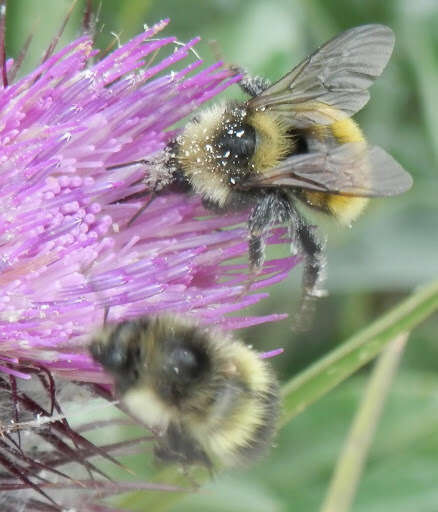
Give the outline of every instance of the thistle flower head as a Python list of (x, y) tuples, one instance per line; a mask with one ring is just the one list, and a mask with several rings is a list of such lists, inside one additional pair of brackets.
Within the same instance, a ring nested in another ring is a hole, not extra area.
[[(108, 171), (114, 164), (154, 157), (153, 171), (159, 173), (159, 156), (176, 132), (168, 130), (202, 103), (216, 95), (238, 79), (218, 64), (196, 72), (202, 61), (196, 60), (177, 72), (171, 70), (173, 65), (186, 57), (197, 39), (177, 48), (162, 60), (145, 66), (149, 58), (160, 48), (174, 49), (175, 38), (154, 39), (155, 34), (167, 23), (162, 21), (102, 59), (95, 61), (97, 53), (87, 35), (80, 38), (49, 58), (30, 74), (1, 91), (0, 148), (0, 237), (1, 242), (0, 307), (0, 357), (5, 361), (18, 358), (40, 362), (53, 371), (69, 378), (90, 380), (95, 369), (83, 347), (92, 330), (102, 325), (105, 308), (109, 308), (109, 318), (113, 321), (164, 311), (190, 313), (209, 323), (220, 323), (226, 328), (236, 328), (278, 318), (276, 314), (263, 318), (224, 318), (225, 314), (255, 303), (263, 297), (262, 292), (241, 298), (243, 282), (247, 279), (246, 269), (226, 262), (246, 253), (246, 229), (240, 226), (224, 230), (245, 220), (245, 215), (206, 216), (198, 198), (181, 195), (168, 195), (157, 198), (131, 227), (125, 225), (146, 199), (122, 200), (145, 190), (146, 163)], [(255, 289), (283, 279), (294, 262), (290, 260), (268, 262)], [(270, 242), (279, 242), (283, 232), (279, 230), (272, 234)]]
[[(16, 388), (16, 379), (39, 378), (52, 398), (51, 412), (56, 409), (51, 390), (52, 375), (78, 381), (104, 383), (106, 378), (85, 349), (91, 332), (102, 325), (106, 309), (112, 322), (165, 311), (191, 314), (206, 323), (220, 324), (227, 330), (279, 319), (282, 315), (273, 314), (263, 317), (228, 317), (224, 315), (255, 303), (267, 295), (261, 289), (284, 278), (295, 262), (292, 258), (267, 262), (257, 281), (251, 287), (256, 293), (242, 297), (248, 266), (235, 264), (232, 260), (247, 253), (247, 230), (241, 223), (246, 220), (245, 214), (212, 216), (205, 211), (197, 197), (170, 194), (159, 196), (131, 226), (126, 225), (146, 199), (139, 197), (147, 188), (147, 176), (166, 171), (163, 161), (166, 146), (177, 133), (173, 125), (240, 78), (218, 64), (203, 69), (200, 60), (187, 59), (197, 39), (176, 47), (174, 37), (155, 38), (156, 34), (168, 23), (164, 20), (100, 59), (89, 36), (82, 37), (50, 56), (28, 75), (0, 89), (0, 358), (0, 382), (20, 407), (35, 411)], [(280, 243), (285, 231), (280, 228), (270, 234), (268, 243)], [(138, 159), (150, 162), (117, 168), (113, 166)], [(159, 49), (168, 50), (168, 55), (160, 60), (154, 58)], [(13, 66), (12, 60), (4, 64), (4, 78)], [(186, 59), (186, 64), (178, 71), (172, 71), (175, 64)]]

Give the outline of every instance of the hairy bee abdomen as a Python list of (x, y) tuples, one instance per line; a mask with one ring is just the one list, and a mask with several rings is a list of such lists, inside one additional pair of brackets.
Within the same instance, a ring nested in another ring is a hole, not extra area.
[[(300, 197), (310, 206), (333, 216), (341, 223), (345, 225), (349, 225), (358, 218), (369, 202), (368, 198), (348, 196), (337, 194), (332, 194), (321, 192), (314, 192), (302, 189)], [(319, 126), (316, 130), (317, 137), (323, 137), (333, 138), (337, 143), (342, 144), (352, 142), (366, 142), (365, 136), (356, 122), (350, 118), (341, 119), (326, 127)]]

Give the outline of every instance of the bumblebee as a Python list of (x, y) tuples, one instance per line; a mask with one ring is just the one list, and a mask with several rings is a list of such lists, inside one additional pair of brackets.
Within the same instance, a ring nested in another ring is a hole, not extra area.
[(369, 101), (368, 89), (386, 66), (394, 47), (394, 35), (391, 29), (382, 25), (372, 24), (353, 28), (342, 33), (323, 45), (272, 86), (267, 79), (243, 75), (239, 86), (251, 97), (243, 103), (229, 102), (207, 108), (185, 126), (181, 134), (170, 146), (168, 165), (171, 170), (170, 183), (162, 184), (159, 179), (152, 188), (156, 191), (182, 185), (200, 195), (206, 208), (217, 212), (248, 209), (249, 251), (250, 268), (254, 277), (261, 268), (265, 259), (264, 236), (273, 225), (286, 223), (294, 248), (304, 255), (302, 310), (308, 309), (312, 298), (323, 294), (325, 255), (324, 245), (297, 207), (297, 202), (334, 217), (342, 224), (349, 225), (361, 214), (368, 202), (368, 198), (401, 194), (412, 186), (412, 178), (392, 157), (379, 147), (368, 145), (361, 128), (350, 118)]
[(279, 387), (269, 364), (245, 344), (220, 331), (213, 331), (177, 317), (145, 317), (106, 326), (93, 337), (90, 346), (91, 355), (114, 378), (116, 391), (122, 403), (130, 413), (157, 433), (154, 451), (157, 460), (166, 463), (179, 463), (185, 466), (197, 464), (211, 469), (216, 462), (227, 466), (246, 465), (268, 450), (275, 432), (279, 406)]

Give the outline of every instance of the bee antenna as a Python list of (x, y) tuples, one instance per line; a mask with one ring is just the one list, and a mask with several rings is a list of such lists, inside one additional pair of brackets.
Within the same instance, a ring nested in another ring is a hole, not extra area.
[(148, 160), (144, 159), (140, 159), (140, 160), (131, 161), (119, 164), (112, 165), (105, 168), (107, 170), (113, 170), (127, 167), (138, 164), (146, 165), (152, 163)]
[(211, 49), (211, 51), (215, 59), (222, 62), (224, 67), (234, 73), (239, 74), (246, 74), (245, 70), (242, 68), (226, 61), (223, 50), (217, 40), (209, 40), (208, 43)]
[(218, 41), (216, 40), (210, 40), (209, 39), (208, 44), (215, 59), (219, 61), (224, 61), (224, 54), (220, 45)]
[(156, 189), (154, 188), (151, 192), (149, 196), (146, 200), (144, 204), (127, 223), (127, 227), (130, 227), (135, 221), (146, 209), (156, 197)]
[[(143, 205), (127, 223), (127, 227), (131, 226), (135, 221), (146, 209), (151, 203), (155, 199), (157, 190), (157, 185), (155, 185), (150, 194)], [(139, 164), (143, 165), (147, 165), (151, 163), (151, 161), (144, 159), (139, 160), (131, 161), (106, 167), (106, 170), (113, 170), (131, 166), (131, 165), (135, 165)]]

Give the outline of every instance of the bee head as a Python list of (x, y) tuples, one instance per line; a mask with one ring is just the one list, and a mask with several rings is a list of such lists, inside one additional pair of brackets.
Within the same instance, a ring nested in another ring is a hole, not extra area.
[(246, 179), (253, 169), (252, 161), (256, 148), (256, 130), (248, 121), (248, 113), (244, 104), (231, 103), (213, 106), (200, 113), (197, 120), (187, 123), (179, 139), (176, 154), (179, 167), (195, 192), (221, 206), (225, 203), (232, 188)]
[(174, 330), (170, 329), (166, 332), (161, 332), (160, 337), (156, 339), (156, 347), (153, 364), (152, 362), (154, 386), (162, 398), (173, 403), (178, 403), (190, 395), (192, 389), (197, 388), (204, 378), (209, 374), (211, 363), (210, 357), (200, 337), (199, 333), (191, 329)]
[(140, 321), (132, 322), (126, 321), (116, 325), (106, 327), (93, 338), (90, 345), (90, 352), (93, 358), (102, 365), (104, 369), (114, 377), (118, 393), (122, 393), (137, 383), (139, 379), (145, 357), (144, 352), (144, 345), (141, 341), (147, 327), (147, 321), (143, 319)]
[(244, 179), (250, 171), (250, 162), (254, 154), (256, 146), (256, 131), (247, 121), (247, 114), (246, 109), (240, 106), (233, 106), (225, 111), (224, 115), (219, 125), (220, 129), (215, 138), (214, 145), (216, 148), (216, 158), (220, 166), (224, 167), (228, 172), (230, 179), (230, 185), (233, 185)]

